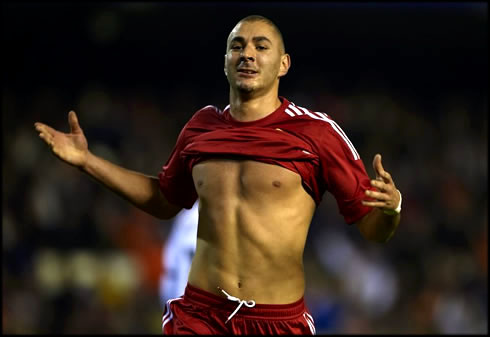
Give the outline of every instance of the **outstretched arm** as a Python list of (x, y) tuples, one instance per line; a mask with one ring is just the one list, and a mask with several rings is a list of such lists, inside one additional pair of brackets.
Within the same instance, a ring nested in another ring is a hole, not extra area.
[(376, 187), (377, 191), (366, 190), (366, 195), (376, 200), (372, 201), (362, 201), (363, 205), (374, 208), (360, 220), (357, 224), (360, 231), (365, 238), (372, 241), (381, 242), (386, 242), (392, 237), (400, 221), (401, 193), (396, 187), (390, 174), (384, 170), (381, 161), (381, 154), (376, 154), (373, 161), (373, 167), (376, 174), (376, 179), (371, 181), (371, 185)]
[(58, 158), (67, 163), (78, 168), (114, 192), (127, 200), (137, 207), (150, 214), (158, 218), (165, 219), (171, 218), (177, 214), (181, 208), (169, 203), (160, 190), (158, 178), (150, 176), (123, 168), (112, 163), (91, 153), (88, 148), (88, 144), (74, 111), (70, 111), (68, 116), (70, 128), (70, 133), (64, 133), (56, 130), (42, 123), (36, 122), (35, 127), (38, 132), (40, 137), (49, 145), (52, 151)]

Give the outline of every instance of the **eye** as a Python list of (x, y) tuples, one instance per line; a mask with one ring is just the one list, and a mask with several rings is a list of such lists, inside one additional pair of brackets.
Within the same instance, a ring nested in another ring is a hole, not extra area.
[(256, 49), (260, 50), (264, 50), (268, 49), (266, 46), (260, 45), (256, 47), (258, 48)]
[(232, 50), (240, 50), (241, 48), (242, 47), (238, 45), (234, 45), (229, 48)]

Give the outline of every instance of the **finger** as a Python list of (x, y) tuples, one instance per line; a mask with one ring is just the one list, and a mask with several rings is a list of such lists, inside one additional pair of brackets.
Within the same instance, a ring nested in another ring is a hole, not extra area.
[(47, 125), (42, 123), (36, 122), (35, 125), (36, 130), (40, 132), (43, 132), (48, 134), (53, 135), (56, 133), (56, 130), (52, 128)]
[(45, 133), (41, 132), (39, 135), (40, 138), (44, 140), (43, 141), (47, 144), (51, 146), (53, 145), (53, 141), (52, 137), (48, 135)]
[(380, 153), (379, 155), (379, 153), (374, 156), (373, 163), (372, 165), (376, 175), (376, 179), (378, 179), (382, 177), (382, 174), (384, 171), (381, 161), (382, 158)]
[(72, 110), (70, 110), (68, 116), (71, 133), (76, 133), (81, 131), (81, 130), (76, 113)]
[(383, 181), (387, 183), (393, 183), (391, 176), (384, 168), (382, 164), (382, 158), (380, 154), (376, 154), (373, 161), (373, 167), (376, 173), (376, 179), (380, 181)]
[(378, 201), (365, 201), (363, 200), (361, 201), (362, 205), (370, 207), (384, 208), (388, 206), (387, 205), (386, 202)]
[(386, 201), (391, 199), (390, 195), (389, 195), (386, 193), (373, 191), (371, 190), (366, 190), (365, 193), (368, 196), (375, 199), (380, 200)]
[(378, 190), (383, 191), (390, 191), (392, 187), (391, 188), (390, 184), (384, 182), (384, 181), (377, 180), (372, 179), (370, 182), (371, 186), (376, 187)]
[(53, 137), (54, 138), (51, 134), (45, 132), (41, 132), (39, 136), (47, 141), (53, 141)]
[(41, 132), (39, 135), (39, 137), (45, 141), (47, 144), (46, 134)]
[(382, 177), (386, 183), (393, 184), (394, 184), (391, 176), (389, 172), (385, 171), (384, 171), (382, 175)]

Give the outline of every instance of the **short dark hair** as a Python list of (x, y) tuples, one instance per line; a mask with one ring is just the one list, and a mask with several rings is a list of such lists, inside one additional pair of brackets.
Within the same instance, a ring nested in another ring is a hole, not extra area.
[(285, 53), (285, 46), (282, 34), (276, 24), (269, 19), (263, 16), (259, 15), (250, 15), (238, 21), (237, 25), (244, 22), (255, 22), (259, 21), (264, 22), (271, 26), (278, 36), (279, 37), (280, 47), (282, 53)]

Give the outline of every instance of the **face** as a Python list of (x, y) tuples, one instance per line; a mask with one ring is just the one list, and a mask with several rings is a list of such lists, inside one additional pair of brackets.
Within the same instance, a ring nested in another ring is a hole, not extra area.
[(239, 93), (247, 93), (260, 92), (274, 90), (278, 90), (279, 78), (287, 73), (290, 63), (289, 56), (282, 51), (280, 38), (273, 28), (265, 22), (259, 21), (253, 22), (243, 22), (238, 24), (232, 31), (229, 36), (227, 43), (227, 52), (225, 56), (225, 72), (231, 87), (231, 89)]

